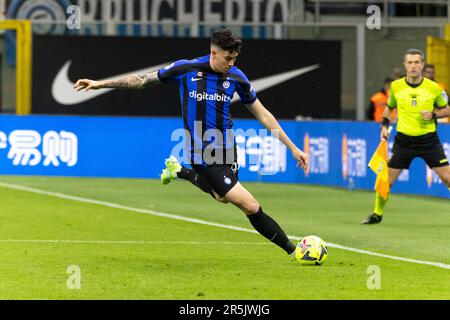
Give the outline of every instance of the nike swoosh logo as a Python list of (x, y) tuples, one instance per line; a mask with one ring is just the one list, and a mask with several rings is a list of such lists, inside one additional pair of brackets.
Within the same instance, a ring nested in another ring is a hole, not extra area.
[(204, 79), (202, 78), (195, 78), (191, 77), (191, 81), (198, 81)]
[[(68, 74), (69, 69), (72, 62), (70, 59), (63, 66), (57, 74), (52, 85), (52, 94), (54, 99), (59, 103), (63, 105), (72, 105), (81, 103), (109, 92), (115, 88), (109, 88), (98, 90), (91, 90), (87, 92), (83, 91), (77, 91), (73, 89), (74, 83), (69, 79)], [(129, 76), (129, 75), (144, 74), (150, 71), (160, 69), (168, 65), (169, 62), (157, 65), (110, 77), (100, 80), (109, 80)]]
[[(257, 94), (265, 90), (277, 85), (304, 74), (320, 68), (321, 64), (316, 64), (310, 66), (304, 67), (294, 70), (262, 78), (250, 81), (253, 89)], [(232, 103), (240, 100), (239, 95), (235, 92), (231, 102)]]
[[(52, 93), (54, 100), (63, 105), (75, 105), (87, 101), (116, 89), (113, 88), (109, 88), (98, 90), (91, 90), (87, 92), (83, 91), (77, 91), (73, 89), (74, 83), (68, 78), (68, 72), (72, 61), (68, 60), (63, 66), (57, 74), (52, 85)], [(253, 90), (257, 93), (265, 90), (301, 75), (320, 68), (320, 64), (313, 65), (282, 73), (253, 80), (251, 82)], [(168, 65), (169, 62), (157, 65), (102, 79), (100, 80), (109, 80), (123, 77), (131, 75), (148, 73), (151, 70), (155, 70), (160, 69)], [(231, 102), (232, 103), (238, 101), (240, 99), (236, 91)], [(202, 78), (193, 78), (190, 80), (194, 81), (201, 80)]]

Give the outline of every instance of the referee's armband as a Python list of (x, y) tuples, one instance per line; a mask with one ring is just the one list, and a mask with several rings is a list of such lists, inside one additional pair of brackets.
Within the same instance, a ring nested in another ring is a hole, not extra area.
[(381, 126), (384, 127), (388, 128), (390, 124), (390, 119), (389, 119), (385, 117), (384, 116), (381, 122)]

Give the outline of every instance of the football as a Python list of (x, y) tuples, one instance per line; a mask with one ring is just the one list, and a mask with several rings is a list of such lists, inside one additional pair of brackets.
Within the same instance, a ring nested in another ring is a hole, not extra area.
[(307, 265), (320, 265), (324, 263), (328, 256), (328, 252), (326, 244), (322, 239), (313, 235), (309, 235), (311, 236), (306, 236), (299, 241), (295, 254), (295, 258), (300, 264)]

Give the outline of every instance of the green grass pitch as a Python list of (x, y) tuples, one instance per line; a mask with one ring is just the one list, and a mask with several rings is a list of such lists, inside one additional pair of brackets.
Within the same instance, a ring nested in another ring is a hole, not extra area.
[[(292, 260), (280, 249), (258, 234), (153, 215), (148, 212), (160, 212), (225, 225), (252, 229), (248, 219), (235, 207), (216, 202), (187, 182), (177, 181), (166, 186), (155, 180), (29, 177), (0, 176), (0, 183), (0, 299), (226, 299), (288, 299), (450, 299), (450, 262), (450, 213), (448, 199), (393, 195), (387, 206), (383, 222), (379, 225), (362, 226), (358, 223), (369, 214), (373, 205), (374, 193), (304, 185), (242, 183), (251, 191), (267, 213), (275, 218), (288, 234), (297, 237), (314, 234), (333, 244), (409, 259), (440, 263), (441, 267), (350, 251), (330, 246), (328, 259), (323, 266), (302, 266)], [(51, 195), (10, 188), (1, 183), (5, 183), (58, 193)], [(71, 273), (68, 266), (77, 266), (79, 272)], [(79, 280), (79, 287), (73, 287), (73, 277)], [(61, 198), (61, 194), (76, 197), (71, 199)], [(380, 271), (372, 274), (373, 268)]]

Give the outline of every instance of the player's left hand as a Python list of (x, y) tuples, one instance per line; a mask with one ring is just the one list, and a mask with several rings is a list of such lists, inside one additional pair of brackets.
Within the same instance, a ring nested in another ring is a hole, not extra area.
[(427, 121), (432, 120), (433, 118), (433, 112), (423, 110), (421, 111), (420, 111), (424, 120)]
[(85, 91), (94, 90), (100, 89), (101, 87), (100, 82), (98, 81), (87, 79), (79, 79), (75, 84), (73, 88), (78, 91), (85, 89)]
[(300, 165), (303, 170), (307, 173), (309, 169), (309, 156), (298, 148), (296, 148), (296, 149), (292, 151), (293, 157), (297, 160), (297, 164), (296, 167), (298, 167)]

